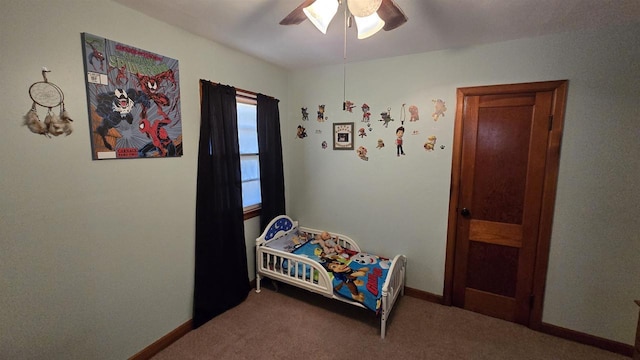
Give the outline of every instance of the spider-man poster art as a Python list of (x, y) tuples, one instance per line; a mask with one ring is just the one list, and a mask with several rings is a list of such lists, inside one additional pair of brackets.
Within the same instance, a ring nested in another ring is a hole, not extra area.
[(178, 60), (173, 59), (83, 32), (82, 39), (86, 87), (92, 144), (92, 155), (94, 160), (107, 159), (165, 157), (182, 156), (182, 127), (180, 105), (179, 76)]

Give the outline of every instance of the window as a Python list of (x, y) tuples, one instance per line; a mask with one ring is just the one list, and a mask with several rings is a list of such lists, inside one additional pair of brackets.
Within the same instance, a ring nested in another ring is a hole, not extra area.
[(237, 102), (238, 134), (241, 169), (243, 204), (245, 215), (249, 213), (256, 213), (260, 209), (261, 201), (259, 155), (257, 132), (257, 122), (256, 99), (243, 95), (237, 95)]

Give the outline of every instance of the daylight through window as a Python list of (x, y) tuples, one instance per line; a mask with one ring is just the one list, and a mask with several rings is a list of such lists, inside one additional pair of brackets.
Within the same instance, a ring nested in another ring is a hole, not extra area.
[(257, 209), (261, 204), (259, 157), (257, 130), (257, 121), (256, 100), (244, 95), (238, 95), (237, 100), (238, 136), (240, 153), (242, 185), (243, 205), (245, 212)]

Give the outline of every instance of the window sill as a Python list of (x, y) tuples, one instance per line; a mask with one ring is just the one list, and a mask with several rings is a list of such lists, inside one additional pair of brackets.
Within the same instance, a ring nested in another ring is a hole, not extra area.
[(260, 216), (261, 212), (261, 208), (258, 204), (258, 206), (254, 206), (245, 208), (244, 213), (244, 220), (247, 220), (255, 217)]

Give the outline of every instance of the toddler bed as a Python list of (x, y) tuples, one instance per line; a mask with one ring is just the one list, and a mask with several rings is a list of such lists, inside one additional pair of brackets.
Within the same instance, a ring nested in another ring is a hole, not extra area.
[(260, 293), (260, 281), (264, 277), (276, 280), (360, 307), (372, 310), (381, 316), (381, 338), (385, 339), (386, 321), (399, 295), (404, 293), (406, 258), (403, 254), (390, 259), (362, 252), (359, 246), (347, 236), (298, 226), (298, 222), (285, 215), (280, 215), (272, 220), (267, 226), (261, 236), (256, 239), (256, 292)]

